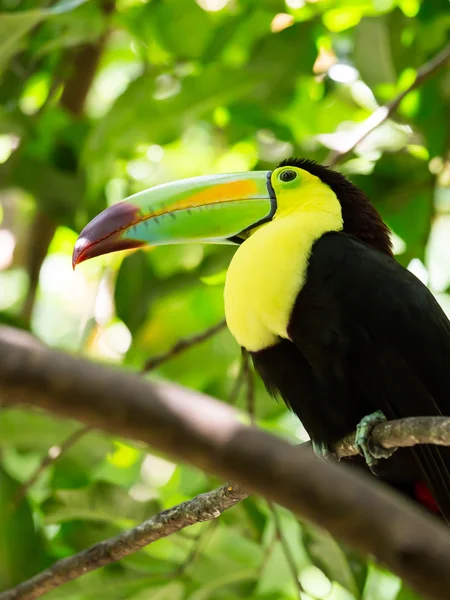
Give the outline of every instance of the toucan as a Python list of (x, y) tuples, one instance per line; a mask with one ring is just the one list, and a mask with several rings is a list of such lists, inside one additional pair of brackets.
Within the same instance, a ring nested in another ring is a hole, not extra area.
[(339, 439), (356, 430), (356, 442), (361, 452), (361, 461), (383, 480), (450, 521), (450, 450), (433, 444), (398, 450), (389, 460), (378, 460), (388, 453), (370, 443), (370, 429), (378, 420), (420, 416), (450, 415), (450, 322), (432, 294), (418, 278), (394, 259), (389, 229), (365, 194), (342, 174), (308, 159), (286, 159), (275, 170), (202, 176), (163, 184), (138, 193), (104, 210), (84, 227), (73, 250), (73, 264), (114, 251), (145, 246), (201, 242), (234, 244), (236, 249), (226, 274), (224, 301), (227, 326), (245, 353), (249, 354), (270, 395), (281, 397), (301, 420), (318, 454), (326, 457)]

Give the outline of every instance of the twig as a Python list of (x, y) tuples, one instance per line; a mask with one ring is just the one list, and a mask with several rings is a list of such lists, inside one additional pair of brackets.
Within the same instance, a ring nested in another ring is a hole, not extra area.
[(421, 85), (442, 68), (450, 59), (450, 44), (449, 44), (428, 62), (421, 66), (417, 71), (416, 77), (412, 84), (395, 97), (394, 99), (377, 109), (353, 131), (349, 133), (341, 149), (330, 152), (327, 158), (326, 163), (330, 166), (334, 166), (349, 153), (372, 132), (390, 117), (397, 109), (404, 98), (412, 91)]
[(233, 405), (237, 400), (240, 392), (244, 383), (245, 369), (245, 361), (243, 355), (241, 358), (239, 368), (237, 375), (235, 378), (227, 400), (227, 404)]
[(142, 370), (144, 373), (159, 367), (163, 363), (164, 363), (190, 348), (203, 342), (212, 337), (225, 328), (226, 324), (225, 320), (223, 320), (199, 334), (180, 340), (167, 352), (159, 355), (147, 361)]
[[(217, 489), (197, 497), (160, 514), (140, 525), (55, 564), (49, 569), (11, 590), (0, 595), (0, 600), (32, 600), (70, 580), (77, 578), (89, 571), (97, 569), (131, 554), (162, 537), (170, 535), (196, 522), (205, 521), (217, 517), (225, 510), (252, 495), (238, 484), (224, 484)], [(416, 417), (378, 424), (372, 431), (373, 441), (387, 448), (431, 442), (450, 445), (450, 418), (440, 417)], [(273, 514), (275, 530), (274, 540), (279, 540), (282, 545), (289, 567), (294, 576), (298, 592), (302, 591), (294, 559), (282, 531), (278, 513), (273, 503), (269, 501), (268, 504)], [(206, 529), (193, 540), (193, 546), (185, 562), (172, 572), (164, 574), (164, 577), (172, 579), (181, 575), (197, 559)], [(340, 458), (356, 455), (357, 451), (354, 445), (354, 433), (345, 438), (335, 447), (335, 451)], [(192, 522), (183, 521), (185, 513), (197, 513), (198, 519)], [(75, 444), (77, 433), (81, 437), (83, 430), (77, 430), (65, 443), (66, 450), (70, 440)], [(265, 560), (270, 555), (272, 544), (269, 544)], [(173, 520), (182, 519), (176, 524), (168, 518), (169, 514)], [(171, 529), (165, 531), (166, 526)]]
[(16, 509), (26, 494), (46, 468), (53, 464), (66, 452), (87, 433), (91, 430), (90, 427), (81, 427), (68, 436), (59, 446), (51, 446), (39, 465), (29, 479), (19, 487), (12, 501), (13, 509)]
[[(361, 553), (373, 555), (424, 597), (435, 600), (447, 600), (450, 587), (450, 532), (439, 521), (372, 478), (345, 468), (334, 462), (317, 460), (312, 454), (260, 429), (242, 424), (233, 408), (197, 392), (172, 383), (150, 381), (114, 367), (101, 365), (41, 346), (25, 332), (0, 326), (0, 395), (10, 404), (27, 403), (124, 437), (142, 441), (167, 454), (227, 480), (238, 480), (248, 491), (254, 491), (287, 508), (303, 518), (328, 529), (331, 534)], [(119, 559), (123, 548), (129, 548), (131, 535), (127, 531), (109, 551)], [(55, 577), (61, 583), (71, 578), (71, 571), (61, 569)], [(160, 527), (158, 536), (167, 535), (174, 531), (170, 519), (167, 528)], [(210, 509), (214, 517), (219, 512), (214, 501)], [(102, 566), (103, 554), (91, 567)], [(175, 531), (184, 526), (177, 522)]]
[[(215, 490), (197, 496), (192, 499), (160, 513), (136, 527), (109, 539), (104, 540), (73, 556), (61, 560), (32, 578), (7, 591), (0, 593), (0, 600), (33, 600), (67, 582), (83, 575), (88, 572), (121, 559), (137, 551), (150, 543), (174, 533), (185, 527), (204, 521), (210, 521), (218, 517), (223, 512), (248, 496), (247, 492), (235, 484), (224, 484)], [(189, 563), (184, 569), (195, 560), (199, 547), (195, 547), (195, 552), (188, 557)]]
[(300, 582), (298, 575), (298, 570), (293, 556), (291, 550), (285, 537), (282, 530), (281, 524), (278, 513), (276, 507), (272, 502), (268, 501), (268, 504), (273, 516), (274, 524), (275, 528), (276, 538), (280, 543), (283, 549), (284, 554), (296, 586), (297, 588), (299, 599), (301, 600), (301, 593), (304, 591)]

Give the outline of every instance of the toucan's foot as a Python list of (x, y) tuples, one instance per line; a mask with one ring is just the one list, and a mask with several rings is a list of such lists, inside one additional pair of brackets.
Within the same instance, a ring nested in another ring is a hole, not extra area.
[(329, 445), (325, 442), (321, 441), (317, 441), (311, 440), (313, 450), (315, 454), (318, 458), (321, 458), (326, 460), (333, 456), (333, 452), (330, 449)]
[(355, 445), (360, 453), (362, 455), (363, 455), (368, 466), (372, 472), (378, 461), (378, 459), (385, 458), (389, 458), (395, 452), (396, 448), (388, 449), (383, 448), (375, 444), (371, 440), (371, 433), (373, 428), (378, 424), (387, 420), (382, 411), (379, 410), (364, 417), (359, 423), (356, 428)]

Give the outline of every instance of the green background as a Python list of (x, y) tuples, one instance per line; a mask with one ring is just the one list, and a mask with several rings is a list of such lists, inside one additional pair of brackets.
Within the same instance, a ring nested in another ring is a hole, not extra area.
[[(232, 248), (207, 246), (169, 247), (102, 257), (71, 270), (71, 252), (79, 230), (100, 210), (123, 197), (156, 184), (194, 175), (271, 168), (290, 154), (325, 161), (331, 151), (343, 148), (352, 129), (411, 84), (418, 68), (439, 52), (449, 40), (450, 6), (447, 0), (142, 0), (37, 2), (30, 0), (2, 0), (0, 16), (0, 322), (27, 329), (52, 346), (137, 370), (149, 359), (171, 348), (180, 339), (203, 331), (223, 319), (223, 281)], [(41, 412), (4, 408), (0, 412), (0, 589), (8, 588), (60, 559), (136, 524), (159, 511), (215, 487), (219, 482), (192, 468), (177, 465), (139, 445), (89, 432), (40, 475), (17, 507), (17, 488), (31, 477), (47, 451), (64, 441), (80, 425), (55, 420)], [(450, 73), (447, 67), (406, 96), (396, 113), (338, 164), (371, 197), (394, 232), (396, 258), (428, 283), (446, 311), (450, 308)], [(233, 598), (294, 600), (299, 594), (266, 502), (252, 497), (223, 515), (215, 524), (200, 524), (151, 545), (125, 560), (87, 575), (48, 594), (49, 600), (222, 600)], [(328, 534), (296, 521), (287, 511), (279, 510), (282, 530), (298, 568), (303, 600), (414, 600), (395, 576), (339, 546)], [(240, 366), (240, 351), (226, 330), (165, 363), (147, 376), (173, 380), (228, 401)], [(255, 381), (257, 423), (295, 443), (306, 436), (295, 417), (267, 396), (259, 381)], [(234, 402), (246, 412), (245, 390)]]

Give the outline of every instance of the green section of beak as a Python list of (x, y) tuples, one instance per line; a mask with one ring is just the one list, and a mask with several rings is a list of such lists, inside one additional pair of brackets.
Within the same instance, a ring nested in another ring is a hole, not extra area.
[(169, 183), (138, 193), (102, 212), (89, 223), (80, 234), (73, 253), (73, 265), (93, 257), (122, 249), (149, 245), (159, 245), (195, 242), (226, 243), (245, 230), (270, 219), (275, 211), (275, 200), (268, 183), (268, 171), (198, 177)]

